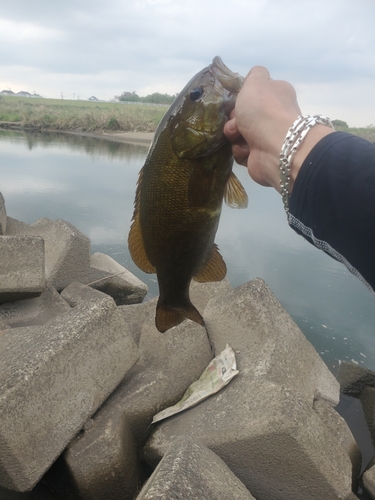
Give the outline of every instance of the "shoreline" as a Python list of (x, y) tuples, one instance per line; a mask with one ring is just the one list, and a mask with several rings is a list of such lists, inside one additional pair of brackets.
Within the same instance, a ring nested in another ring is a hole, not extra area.
[(26, 127), (18, 126), (12, 122), (0, 122), (0, 130), (11, 130), (28, 131), (69, 134), (87, 137), (96, 138), (119, 142), (135, 144), (149, 146), (154, 138), (154, 132), (104, 132), (106, 131), (91, 132), (67, 130), (45, 129), (41, 129), (33, 127)]
[(118, 142), (128, 143), (142, 145), (150, 145), (154, 137), (154, 132), (144, 132), (80, 132), (70, 131), (66, 130), (62, 131), (49, 130), (49, 132), (59, 132), (69, 134), (102, 139)]
[[(59, 133), (75, 135), (86, 137), (97, 138), (111, 141), (139, 145), (149, 146), (153, 140), (155, 132), (140, 132), (130, 131), (126, 132), (122, 131), (116, 132), (101, 130), (89, 132), (89, 131), (54, 129), (34, 127), (24, 127), (16, 122), (12, 122), (0, 121), (0, 130), (8, 130), (31, 131), (40, 132)], [(338, 129), (338, 131), (345, 131), (351, 134), (362, 138), (370, 142), (375, 143), (375, 127), (373, 128), (352, 129), (344, 130)]]

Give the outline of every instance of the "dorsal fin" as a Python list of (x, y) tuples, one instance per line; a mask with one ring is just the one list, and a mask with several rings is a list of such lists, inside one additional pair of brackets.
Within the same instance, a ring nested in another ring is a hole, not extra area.
[(193, 171), (190, 178), (189, 182), (188, 193), (189, 203), (191, 207), (201, 207), (205, 205), (209, 199), (211, 192), (211, 188), (212, 186), (214, 173), (213, 170), (206, 168), (202, 165), (198, 165)]
[(149, 260), (146, 253), (143, 240), (139, 217), (140, 195), (141, 186), (143, 170), (143, 167), (139, 173), (135, 198), (134, 207), (133, 222), (130, 229), (128, 237), (128, 245), (129, 251), (134, 262), (140, 269), (146, 273), (155, 273), (156, 270)]
[(227, 270), (226, 265), (220, 253), (216, 244), (214, 244), (212, 250), (210, 257), (203, 267), (199, 272), (193, 279), (198, 282), (204, 282), (221, 281), (225, 277)]
[(128, 241), (128, 245), (129, 251), (134, 262), (137, 266), (141, 270), (146, 273), (155, 273), (156, 271), (155, 267), (151, 263), (148, 258), (145, 250), (142, 235), (142, 233), (139, 221), (139, 215), (135, 216), (135, 217), (129, 232)]
[(248, 204), (248, 197), (244, 188), (239, 180), (232, 171), (225, 187), (224, 198), (225, 203), (232, 208), (246, 208)]

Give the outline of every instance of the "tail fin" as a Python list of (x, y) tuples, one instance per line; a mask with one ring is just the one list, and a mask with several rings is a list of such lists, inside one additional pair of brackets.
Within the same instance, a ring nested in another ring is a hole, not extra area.
[(178, 325), (186, 318), (190, 319), (203, 326), (205, 326), (203, 318), (197, 309), (190, 303), (184, 307), (173, 308), (165, 304), (160, 303), (160, 297), (156, 309), (155, 325), (157, 329), (162, 333), (173, 327)]

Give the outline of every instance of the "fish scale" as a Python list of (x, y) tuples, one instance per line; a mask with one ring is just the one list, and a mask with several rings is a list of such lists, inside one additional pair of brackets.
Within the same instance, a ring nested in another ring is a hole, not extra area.
[(155, 323), (159, 331), (163, 332), (188, 318), (204, 326), (203, 317), (190, 301), (189, 288), (192, 279), (199, 281), (219, 281), (225, 277), (226, 267), (214, 241), (219, 222), (223, 198), (231, 205), (241, 208), (247, 206), (247, 196), (242, 186), (232, 171), (233, 160), (231, 146), (223, 134), (223, 127), (235, 102), (235, 97), (242, 84), (242, 77), (232, 72), (216, 57), (212, 64), (195, 75), (180, 93), (158, 126), (144, 166), (140, 172), (136, 193), (133, 220), (128, 239), (130, 253), (136, 265), (146, 272), (156, 272), (160, 291), (156, 312)]

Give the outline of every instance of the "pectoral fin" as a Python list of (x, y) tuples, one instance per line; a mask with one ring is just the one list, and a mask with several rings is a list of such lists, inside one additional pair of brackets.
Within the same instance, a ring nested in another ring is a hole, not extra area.
[(224, 196), (224, 200), (226, 204), (232, 208), (246, 208), (248, 204), (248, 197), (244, 188), (239, 180), (232, 171), (225, 188)]
[(227, 270), (226, 265), (220, 253), (216, 244), (214, 244), (210, 257), (203, 267), (199, 272), (193, 279), (198, 282), (206, 282), (221, 281), (225, 277)]
[(188, 192), (189, 202), (190, 206), (200, 207), (205, 205), (209, 199), (211, 192), (214, 174), (213, 170), (205, 168), (202, 166), (197, 166), (193, 171), (190, 178)]

